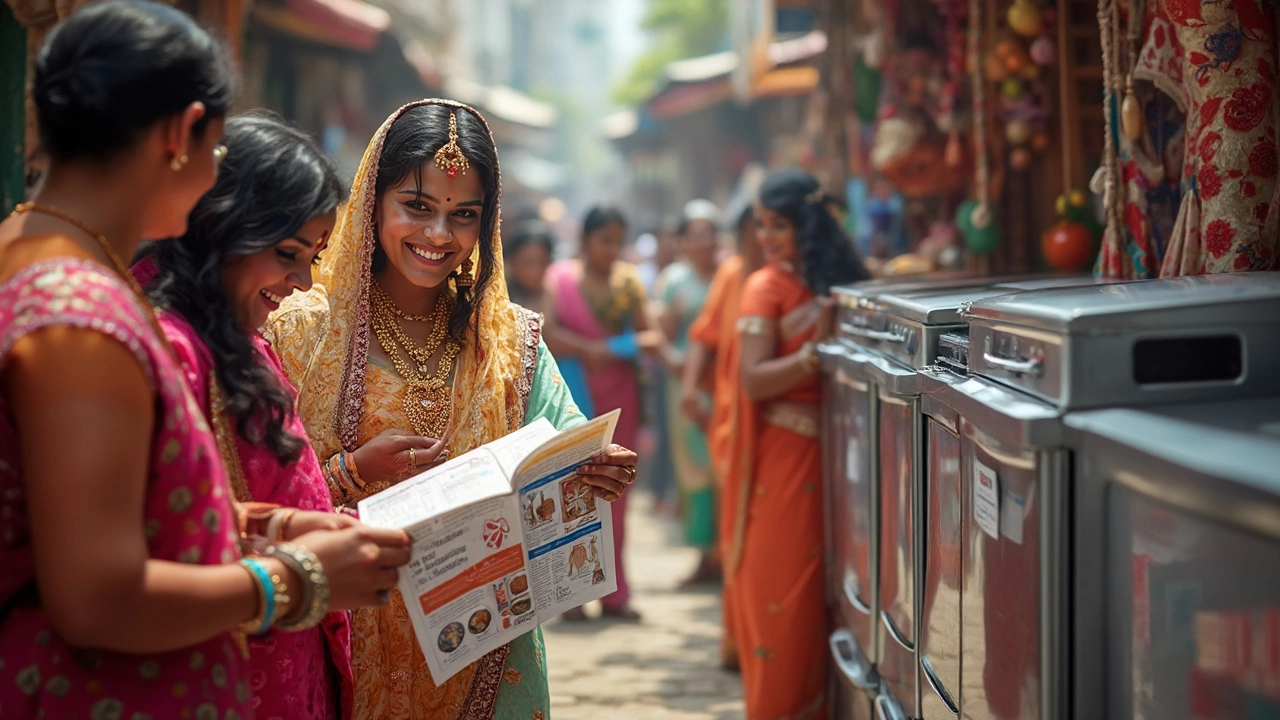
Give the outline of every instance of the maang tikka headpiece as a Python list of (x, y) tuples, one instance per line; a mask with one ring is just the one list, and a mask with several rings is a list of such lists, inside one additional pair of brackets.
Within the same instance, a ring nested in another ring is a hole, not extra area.
[(462, 152), (458, 144), (458, 127), (456, 111), (450, 113), (449, 122), (449, 133), (447, 142), (435, 153), (434, 160), (436, 167), (445, 172), (451, 180), (461, 172), (464, 176), (469, 167), (469, 161)]

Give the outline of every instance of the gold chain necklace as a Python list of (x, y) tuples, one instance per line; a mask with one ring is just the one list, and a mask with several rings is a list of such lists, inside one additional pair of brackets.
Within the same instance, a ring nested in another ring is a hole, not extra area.
[(59, 219), (77, 228), (92, 238), (108, 258), (117, 273), (129, 286), (142, 306), (153, 330), (164, 347), (172, 354), (172, 348), (158, 321), (154, 310), (144, 290), (103, 234), (85, 222), (67, 212), (52, 206), (37, 204), (32, 201), (15, 206), (12, 216), (27, 212), (39, 212)]
[[(424, 356), (425, 347), (419, 347), (400, 326), (399, 319), (405, 314), (398, 311), (390, 297), (375, 282), (371, 296), (372, 303), (371, 326), (375, 335), (405, 383), (405, 391), (401, 401), (415, 432), (423, 436), (441, 438), (447, 430), (452, 408), (451, 390), (447, 381), (460, 349), (456, 343), (445, 340), (449, 312), (452, 304), (452, 299), (442, 294), (431, 317), (434, 322), (428, 343), (438, 337), (430, 352)], [(443, 345), (435, 374), (428, 373), (426, 360)]]
[(424, 344), (420, 346), (403, 329), (399, 322), (394, 321), (387, 323), (388, 328), (393, 334), (397, 343), (419, 367), (419, 373), (425, 374), (430, 359), (440, 347), (447, 332), (449, 315), (453, 306), (450, 300), (442, 291), (430, 316), (411, 315), (401, 310), (380, 285), (375, 282), (372, 288), (375, 303), (393, 318), (409, 321), (428, 321), (432, 323), (431, 330)]

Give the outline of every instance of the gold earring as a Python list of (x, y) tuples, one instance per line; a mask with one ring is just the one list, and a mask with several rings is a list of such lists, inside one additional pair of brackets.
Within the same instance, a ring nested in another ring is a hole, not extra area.
[(471, 258), (466, 258), (459, 269), (455, 273), (455, 285), (459, 288), (471, 288), (474, 284), (474, 279), (472, 275), (472, 270), (473, 264)]
[(170, 168), (175, 172), (179, 172), (189, 161), (189, 157), (185, 154), (174, 157), (170, 163)]

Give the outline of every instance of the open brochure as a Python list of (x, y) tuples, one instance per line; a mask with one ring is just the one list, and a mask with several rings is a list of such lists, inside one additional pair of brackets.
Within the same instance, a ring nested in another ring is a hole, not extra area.
[(412, 538), (412, 560), (399, 571), (399, 586), (435, 684), (441, 684), (478, 659), (551, 618), (616, 590), (611, 511), (575, 474), (577, 466), (608, 450), (620, 412), (616, 410), (577, 427), (560, 433), (545, 418), (363, 500), (357, 505), (362, 522), (371, 526), (405, 530)]

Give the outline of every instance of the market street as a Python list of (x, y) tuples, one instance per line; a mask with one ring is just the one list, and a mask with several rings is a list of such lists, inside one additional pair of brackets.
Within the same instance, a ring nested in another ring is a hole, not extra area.
[[(627, 559), (635, 606), (644, 616), (643, 623), (631, 624), (594, 619), (586, 624), (571, 624), (558, 620), (544, 626), (548, 655), (552, 716), (556, 720), (598, 720), (603, 717), (633, 720), (738, 720), (744, 716), (741, 684), (737, 675), (720, 670), (717, 663), (720, 632), (719, 588), (677, 589), (677, 585), (695, 566), (696, 553), (682, 544), (676, 520), (654, 515), (649, 495), (637, 495), (631, 502), (628, 524)], [(587, 612), (594, 617), (599, 609), (592, 605)]]

